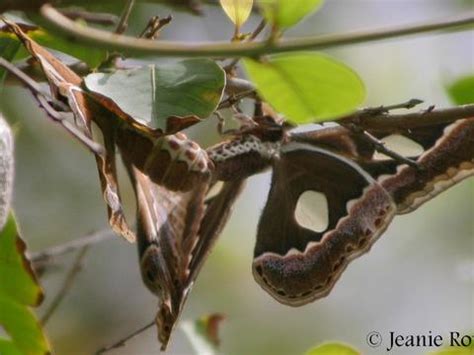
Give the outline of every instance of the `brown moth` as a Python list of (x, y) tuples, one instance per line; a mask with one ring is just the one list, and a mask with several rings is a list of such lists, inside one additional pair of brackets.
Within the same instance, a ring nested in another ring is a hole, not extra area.
[[(446, 124), (400, 130), (370, 132), (380, 138), (396, 133), (403, 135), (420, 144), (425, 149), (421, 155), (411, 157), (420, 165), (417, 169), (391, 159), (374, 160), (375, 149), (344, 127), (325, 128), (303, 133), (292, 133), (289, 126), (268, 116), (254, 118), (255, 126), (246, 127), (236, 133), (233, 138), (202, 151), (199, 155), (206, 161), (206, 173), (193, 182), (193, 189), (184, 191), (177, 186), (174, 191), (158, 186), (136, 168), (130, 170), (137, 190), (138, 220), (138, 241), (141, 269), (144, 282), (159, 298), (159, 308), (156, 319), (158, 334), (164, 350), (195, 279), (230, 214), (232, 206), (239, 194), (247, 177), (272, 168), (273, 172), (270, 192), (258, 226), (253, 272), (256, 281), (279, 302), (293, 306), (300, 306), (327, 295), (350, 261), (366, 252), (385, 230), (395, 215), (410, 211), (456, 182), (474, 173), (474, 154), (471, 148), (474, 137), (474, 118), (462, 119)], [(313, 230), (310, 222), (315, 212), (311, 209), (311, 196), (313, 192), (323, 193), (327, 199), (328, 221), (326, 229), (322, 231)], [(206, 202), (205, 197), (217, 181), (225, 182), (217, 195)], [(176, 157), (183, 156), (189, 144), (183, 142)], [(170, 178), (173, 174), (164, 174)]]
[[(371, 246), (385, 230), (395, 215), (410, 212), (449, 187), (474, 173), (474, 118), (460, 119), (454, 122), (401, 129), (389, 129), (369, 132), (380, 138), (394, 134), (402, 135), (421, 145), (423, 153), (411, 157), (419, 166), (414, 167), (392, 159), (378, 160), (374, 159), (375, 149), (349, 130), (341, 126), (321, 129), (303, 133), (292, 133), (288, 128), (269, 117), (256, 117), (256, 127), (244, 130), (230, 140), (209, 148), (208, 154), (215, 167), (214, 178), (226, 181), (244, 178), (269, 168), (273, 170), (271, 188), (258, 225), (257, 238), (254, 254), (253, 273), (256, 280), (270, 295), (280, 302), (292, 306), (301, 306), (327, 295), (350, 261), (368, 251)], [(326, 229), (322, 231), (312, 229), (311, 219), (315, 217), (311, 207), (313, 193), (321, 193), (326, 197), (328, 209), (328, 220)]]

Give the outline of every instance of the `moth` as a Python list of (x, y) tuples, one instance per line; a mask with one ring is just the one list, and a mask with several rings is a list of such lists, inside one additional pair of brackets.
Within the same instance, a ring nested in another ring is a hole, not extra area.
[[(459, 119), (454, 122), (400, 129), (390, 128), (369, 131), (380, 138), (394, 134), (402, 135), (421, 145), (423, 153), (411, 157), (417, 164), (409, 165), (394, 159), (375, 160), (376, 148), (350, 130), (342, 126), (324, 128), (302, 133), (292, 132), (291, 126), (270, 116), (255, 116), (252, 125), (237, 131), (232, 138), (202, 151), (199, 155), (206, 163), (207, 170), (189, 191), (173, 191), (152, 183), (143, 173), (128, 164), (137, 193), (138, 219), (137, 235), (142, 277), (148, 288), (158, 296), (160, 301), (157, 317), (158, 334), (164, 350), (195, 279), (206, 258), (230, 215), (231, 209), (248, 177), (272, 169), (271, 188), (259, 222), (252, 269), (255, 280), (266, 291), (278, 301), (289, 306), (301, 306), (327, 295), (351, 260), (366, 252), (383, 233), (395, 215), (410, 212), (449, 187), (474, 173), (474, 118)], [(325, 195), (328, 207), (328, 221), (325, 230), (313, 230), (312, 193), (321, 193)], [(178, 134), (180, 142), (176, 156), (184, 155), (189, 144), (184, 136)], [(210, 199), (205, 199), (218, 183), (223, 183), (221, 190)]]
[[(267, 169), (272, 169), (272, 178), (270, 191), (258, 224), (252, 271), (255, 279), (260, 286), (279, 302), (291, 306), (300, 306), (325, 296), (329, 293), (350, 261), (368, 251), (377, 239), (383, 234), (395, 215), (411, 212), (452, 185), (474, 174), (474, 117), (457, 120), (453, 122), (403, 128), (392, 127), (367, 131), (380, 139), (395, 134), (403, 136), (420, 145), (424, 151), (418, 155), (410, 157), (416, 164), (410, 165), (395, 159), (375, 160), (376, 148), (343, 125), (300, 133), (293, 132), (269, 116), (255, 119), (256, 126), (241, 133), (232, 139), (209, 149), (208, 154), (215, 167), (214, 178), (225, 181), (242, 179)], [(328, 214), (327, 227), (323, 230), (314, 230), (312, 220), (315, 216), (312, 207), (314, 193), (322, 193), (327, 200)]]

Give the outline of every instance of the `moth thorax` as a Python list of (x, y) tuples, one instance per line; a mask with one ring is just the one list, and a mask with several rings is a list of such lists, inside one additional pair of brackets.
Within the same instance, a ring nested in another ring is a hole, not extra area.
[(190, 140), (182, 133), (178, 133), (173, 135), (164, 136), (158, 139), (153, 148), (144, 165), (144, 173), (148, 175), (152, 181), (165, 187), (173, 191), (188, 191), (200, 181), (209, 177), (211, 164), (206, 152), (198, 144)]
[(155, 245), (149, 245), (141, 257), (140, 262), (140, 269), (142, 278), (145, 284), (150, 291), (154, 294), (160, 297), (163, 295), (161, 295), (162, 289), (161, 284), (164, 280), (159, 277), (164, 273), (160, 268), (160, 248)]
[(215, 174), (217, 179), (222, 180), (231, 180), (239, 178), (244, 178), (259, 172), (270, 166), (271, 161), (278, 155), (280, 142), (263, 141), (253, 135), (246, 135), (236, 139), (222, 143), (212, 147), (207, 150), (208, 155), (215, 167)]
[(259, 138), (253, 135), (245, 135), (236, 139), (224, 142), (208, 149), (207, 152), (211, 160), (215, 162), (220, 162), (247, 154), (251, 152), (255, 152), (265, 159), (271, 159), (278, 151), (280, 143), (278, 142), (268, 142), (260, 140)]

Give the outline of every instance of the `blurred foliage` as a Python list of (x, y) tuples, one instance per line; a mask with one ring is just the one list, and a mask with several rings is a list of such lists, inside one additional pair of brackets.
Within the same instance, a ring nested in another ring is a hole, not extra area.
[(196, 354), (203, 354), (210, 355), (219, 353), (218, 349), (220, 344), (219, 333), (219, 328), (224, 318), (224, 316), (220, 314), (212, 314), (210, 315), (203, 316), (194, 321), (184, 321), (181, 325), (181, 327), (187, 336), (194, 349)]
[[(78, 44), (53, 35), (39, 28), (32, 26), (22, 26), (23, 31), (27, 33), (30, 37), (41, 45), (67, 54), (73, 57), (83, 61), (91, 68), (95, 68), (106, 58), (107, 52), (101, 49), (84, 46)], [(21, 47), (20, 50), (20, 42), (17, 37), (8, 31), (6, 27), (0, 27), (0, 56), (10, 60), (14, 58), (17, 59), (21, 59), (28, 56), (27, 51)]]
[(25, 255), (26, 247), (19, 235), (18, 228), (13, 215), (11, 215), (0, 234), (0, 323), (11, 337), (11, 341), (1, 339), (0, 346), (0, 353), (9, 355), (18, 352), (28, 355), (44, 354), (50, 351), (49, 345), (39, 323), (29, 307), (39, 305), (43, 298), (43, 293), (37, 281), (29, 261)]
[(454, 103), (458, 105), (469, 104), (474, 103), (474, 75), (470, 75), (468, 76), (464, 76), (458, 79), (449, 85), (448, 85), (446, 89), (450, 97)]
[(247, 20), (251, 12), (253, 4), (253, 0), (220, 0), (220, 4), (227, 15), (235, 25), (238, 32), (241, 27)]
[(347, 345), (339, 343), (328, 343), (313, 348), (307, 351), (304, 355), (359, 355), (360, 353), (351, 347)]
[(323, 0), (301, 0), (297, 1), (289, 0), (259, 0), (258, 2), (263, 11), (263, 14), (267, 21), (277, 28), (282, 29), (290, 27), (296, 24), (305, 17), (313, 13), (320, 8), (323, 3)]

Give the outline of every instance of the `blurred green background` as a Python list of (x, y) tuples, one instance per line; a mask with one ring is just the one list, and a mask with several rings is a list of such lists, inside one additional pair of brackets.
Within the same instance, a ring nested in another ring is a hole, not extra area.
[[(189, 298), (182, 319), (191, 319), (213, 312), (222, 312), (228, 316), (221, 330), (222, 352), (228, 354), (299, 354), (321, 342), (335, 340), (350, 343), (366, 354), (382, 354), (382, 349), (371, 349), (365, 342), (367, 333), (376, 330), (386, 337), (391, 330), (403, 334), (426, 334), (430, 331), (446, 336), (449, 331), (472, 332), (474, 325), (474, 180), (464, 181), (410, 215), (397, 217), (370, 252), (351, 264), (328, 297), (301, 308), (292, 308), (278, 304), (255, 283), (251, 274), (251, 265), (256, 226), (269, 186), (269, 173), (250, 179), (219, 242), (203, 270)], [(16, 130), (16, 175), (14, 204), (21, 228), (31, 250), (36, 251), (106, 227), (106, 215), (92, 156), (58, 127), (46, 120), (28, 92), (16, 85), (11, 85), (0, 95), (0, 108)], [(88, 253), (84, 267), (71, 291), (46, 328), (57, 354), (90, 354), (149, 322), (155, 315), (157, 301), (141, 283), (135, 246), (116, 238), (93, 247)], [(393, 104), (415, 97), (440, 107), (451, 105), (443, 88), (447, 83), (474, 70), (474, 38), (472, 30), (458, 33), (433, 34), (334, 49), (327, 52), (355, 68), (368, 87), (367, 105)], [(328, 0), (320, 12), (286, 33), (290, 37), (398, 25), (461, 14), (474, 8), (473, 1), (450, 0)], [(227, 40), (234, 32), (230, 22), (218, 7), (205, 7), (206, 18), (196, 17), (161, 6), (140, 4), (134, 11), (129, 32), (138, 33), (152, 15), (174, 15), (173, 24), (164, 30), (161, 38), (192, 41), (203, 40)], [(110, 354), (154, 354), (159, 352), (154, 327)], [(73, 261), (71, 254), (41, 278), (47, 296), (40, 315), (62, 283), (67, 263)], [(177, 329), (168, 351), (173, 354), (189, 354), (192, 350), (183, 332)], [(208, 144), (216, 140), (215, 123), (213, 119), (190, 132)], [(133, 198), (128, 182), (123, 177), (124, 197), (131, 219), (134, 211)], [(402, 349), (390, 352), (394, 354), (420, 354), (424, 349)], [(243, 30), (252, 30), (259, 20), (252, 17)]]

